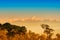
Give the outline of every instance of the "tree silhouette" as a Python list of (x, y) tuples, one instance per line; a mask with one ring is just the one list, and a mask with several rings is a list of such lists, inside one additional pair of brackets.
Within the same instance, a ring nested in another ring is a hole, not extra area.
[(48, 27), (50, 27), (50, 26), (46, 24), (42, 24), (41, 26), (44, 30), (44, 33), (48, 34), (47, 35), (47, 40), (51, 40), (51, 36), (52, 36), (54, 30)]
[(12, 28), (10, 23), (4, 23), (3, 26), (5, 30), (6, 28), (9, 33), (12, 29)]
[(2, 24), (0, 24), (0, 31), (2, 28)]
[(22, 33), (25, 34), (27, 30), (25, 26), (22, 26), (12, 25), (9, 23), (3, 23), (5, 24), (0, 24), (0, 29), (2, 30), (6, 29), (8, 31), (6, 35), (7, 35), (8, 39), (9, 40), (10, 40), (10, 37), (12, 37), (16, 35), (17, 34), (21, 35), (20, 34)]
[(57, 40), (60, 40), (60, 34), (58, 33), (55, 35), (57, 36)]
[(41, 27), (44, 29), (48, 29), (49, 27), (50, 26), (46, 24), (42, 24)]
[(15, 25), (8, 23), (3, 23), (5, 24), (0, 24), (0, 40), (60, 40), (60, 34), (58, 33), (56, 34), (56, 38), (51, 38), (53, 34), (53, 32), (54, 30), (50, 28), (50, 26), (46, 24), (42, 24), (41, 26), (44, 30), (44, 34), (43, 35), (37, 34), (36, 33), (31, 31), (31, 30), (27, 32), (27, 30), (26, 26), (21, 26)]
[(27, 30), (25, 26), (23, 26), (22, 25), (21, 30), (18, 30), (25, 34)]

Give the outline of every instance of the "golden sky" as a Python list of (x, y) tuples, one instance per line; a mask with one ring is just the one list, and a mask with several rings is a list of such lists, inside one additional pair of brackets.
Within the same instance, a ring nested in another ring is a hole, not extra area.
[(17, 18), (13, 17), (9, 17), (5, 18), (4, 17), (0, 19), (0, 23), (2, 23), (9, 22), (9, 23), (21, 26), (26, 26), (28, 30), (32, 30), (34, 32), (38, 33), (42, 33), (43, 31), (43, 30), (40, 25), (42, 24), (46, 24), (50, 25), (51, 28), (55, 30), (56, 34), (57, 33), (59, 32), (60, 34), (59, 30), (60, 32), (60, 26), (59, 28), (60, 24), (60, 19), (58, 18), (47, 18), (41, 17), (34, 16), (30, 17), (26, 17), (22, 18), (16, 17)]

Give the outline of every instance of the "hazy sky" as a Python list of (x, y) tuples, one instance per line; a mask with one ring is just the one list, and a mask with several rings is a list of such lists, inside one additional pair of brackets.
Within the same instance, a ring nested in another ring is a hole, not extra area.
[[(37, 30), (41, 30), (39, 28), (40, 24), (44, 23), (43, 24), (45, 23), (46, 25), (46, 23), (52, 26), (55, 26), (57, 28), (54, 28), (58, 31), (60, 27), (59, 28), (60, 24), (60, 0), (0, 0), (0, 23), (6, 22), (10, 22), (14, 24), (23, 25), (30, 26), (27, 28), (31, 28), (31, 30), (38, 32)], [(35, 30), (34, 27), (29, 27), (31, 26), (35, 26)], [(36, 26), (38, 26), (37, 29), (36, 31)], [(41, 23), (41, 21), (42, 21), (42, 22)], [(58, 26), (59, 27), (57, 27), (57, 26)]]

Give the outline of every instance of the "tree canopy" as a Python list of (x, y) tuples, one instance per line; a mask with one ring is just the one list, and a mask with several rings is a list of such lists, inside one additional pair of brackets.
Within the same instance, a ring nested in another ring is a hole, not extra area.
[(25, 34), (27, 30), (25, 26), (21, 26), (13, 25), (9, 23), (3, 23), (5, 24), (0, 24), (0, 28), (1, 30), (6, 29), (8, 31), (7, 35), (14, 36), (12, 35), (17, 34), (24, 33)]

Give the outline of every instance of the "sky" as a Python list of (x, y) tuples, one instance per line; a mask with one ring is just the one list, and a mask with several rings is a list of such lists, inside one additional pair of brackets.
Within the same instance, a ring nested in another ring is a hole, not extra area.
[[(42, 16), (46, 17), (47, 14), (47, 17), (53, 16), (52, 17), (54, 16), (55, 18), (55, 16), (58, 17), (60, 16), (60, 0), (0, 0), (0, 9), (1, 13), (0, 11), (2, 17), (3, 14), (5, 14), (5, 16), (14, 16), (12, 15), (17, 16), (22, 16), (20, 17), (25, 16), (23, 17), (28, 16), (30, 15), (31, 16)], [(51, 16), (51, 14), (52, 14), (52, 15)]]
[[(60, 24), (60, 0), (0, 0), (0, 23), (10, 22), (10, 23), (18, 25), (21, 25), (30, 26), (26, 28), (30, 29), (35, 32), (39, 33), (39, 31), (37, 31), (37, 30), (40, 30), (40, 25), (43, 24), (49, 24), (51, 27), (52, 25), (54, 29), (58, 31), (55, 32), (59, 32), (60, 28), (59, 30), (60, 26), (59, 28)], [(38, 29), (36, 30), (36, 28)], [(40, 32), (40, 33), (41, 33), (42, 32)]]

